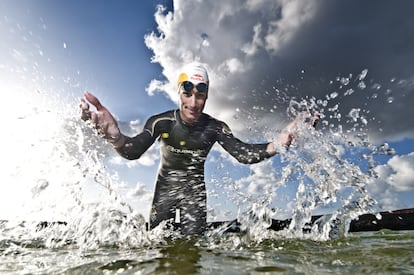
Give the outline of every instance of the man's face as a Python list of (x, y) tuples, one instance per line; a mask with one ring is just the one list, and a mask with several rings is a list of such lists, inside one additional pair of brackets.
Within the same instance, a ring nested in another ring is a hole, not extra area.
[(197, 122), (204, 108), (207, 98), (207, 91), (199, 91), (195, 85), (193, 85), (192, 89), (184, 89), (182, 84), (179, 91), (180, 99), (180, 114), (183, 121), (189, 124), (193, 124), (193, 123)]

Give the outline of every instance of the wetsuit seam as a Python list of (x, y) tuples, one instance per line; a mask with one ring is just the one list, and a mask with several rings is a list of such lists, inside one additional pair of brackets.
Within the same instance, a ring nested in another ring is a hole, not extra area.
[(153, 138), (154, 136), (154, 134), (156, 126), (158, 122), (166, 120), (171, 121), (176, 121), (176, 119), (175, 118), (167, 117), (162, 117), (155, 119), (151, 126), (151, 130), (147, 129), (146, 129), (150, 134)]

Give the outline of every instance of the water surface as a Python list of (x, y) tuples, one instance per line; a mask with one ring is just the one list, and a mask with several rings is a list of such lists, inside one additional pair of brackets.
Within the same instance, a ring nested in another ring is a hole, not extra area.
[(19, 243), (12, 240), (1, 240), (0, 245), (0, 272), (14, 274), (42, 273), (91, 274), (106, 274), (110, 273), (123, 274), (268, 274), (272, 273), (295, 274), (414, 274), (414, 231), (394, 231), (384, 230), (377, 232), (354, 233), (345, 238), (329, 241), (317, 241), (302, 239), (277, 238), (264, 240), (259, 243), (249, 240), (247, 235), (231, 233), (216, 239), (203, 238), (187, 239), (172, 239), (137, 247), (104, 246), (84, 251), (79, 250), (75, 245), (69, 245), (57, 248), (48, 248), (35, 240), (29, 240)]

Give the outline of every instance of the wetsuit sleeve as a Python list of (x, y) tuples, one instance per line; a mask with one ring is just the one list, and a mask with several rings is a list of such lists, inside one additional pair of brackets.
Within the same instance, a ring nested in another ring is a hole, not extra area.
[(146, 123), (142, 132), (137, 135), (133, 137), (125, 136), (125, 144), (121, 147), (116, 149), (119, 154), (123, 157), (127, 159), (132, 160), (140, 158), (143, 153), (148, 150), (149, 147), (153, 144), (157, 137), (157, 133), (155, 125), (154, 118), (150, 118)]
[(247, 164), (251, 164), (259, 162), (265, 159), (270, 157), (266, 150), (269, 143), (257, 144), (251, 144), (243, 142), (237, 138), (233, 136), (233, 135), (229, 127), (224, 123), (220, 122), (218, 133), (218, 141), (221, 146), (241, 163)]

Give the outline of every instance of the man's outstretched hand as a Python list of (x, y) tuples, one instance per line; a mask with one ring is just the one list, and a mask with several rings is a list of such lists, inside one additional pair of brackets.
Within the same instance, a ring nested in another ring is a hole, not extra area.
[[(92, 93), (86, 92), (81, 100), (80, 106), (81, 112), (81, 118), (86, 121), (90, 120), (97, 130), (100, 135), (115, 145), (120, 145), (121, 140), (123, 140), (123, 136), (120, 131), (117, 123), (115, 119), (112, 115), (107, 108), (102, 105), (97, 97), (95, 97)], [(96, 111), (91, 111), (89, 103), (96, 107)]]
[(283, 149), (288, 149), (291, 144), (295, 138), (297, 134), (299, 125), (305, 123), (311, 126), (311, 127), (315, 127), (320, 119), (320, 114), (316, 113), (312, 116), (307, 113), (301, 113), (291, 122), (277, 135), (276, 135), (275, 139), (271, 145), (274, 148), (270, 148), (269, 152), (280, 153)]

